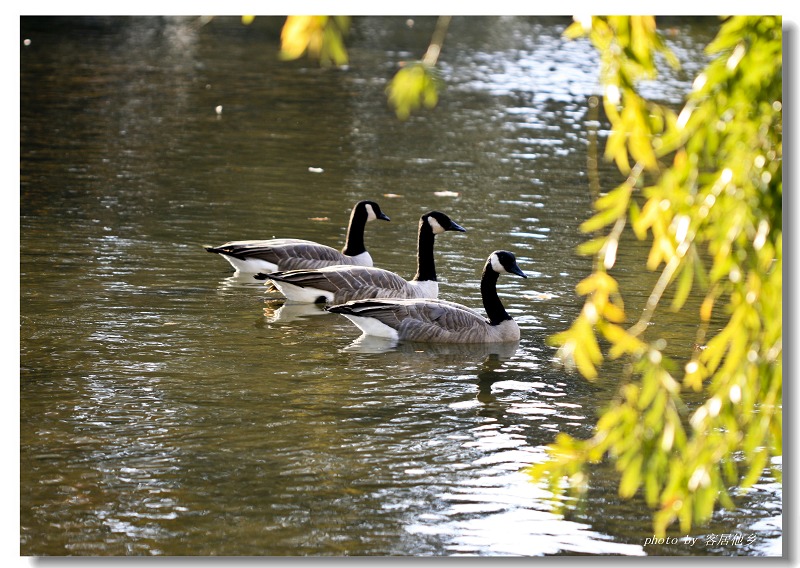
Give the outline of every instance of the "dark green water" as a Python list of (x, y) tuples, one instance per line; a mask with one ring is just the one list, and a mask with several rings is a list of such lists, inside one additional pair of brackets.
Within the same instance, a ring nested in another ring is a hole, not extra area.
[[(21, 18), (21, 75), (20, 336), (20, 554), (25, 555), (326, 555), (770, 554), (780, 534), (781, 492), (769, 478), (741, 502), (741, 510), (722, 513), (694, 536), (730, 533), (756, 537), (743, 545), (643, 546), (652, 529), (641, 502), (619, 502), (612, 472), (599, 469), (585, 508), (558, 516), (548, 511), (543, 490), (530, 483), (520, 469), (538, 459), (559, 430), (588, 436), (598, 412), (616, 391), (613, 378), (591, 384), (555, 365), (546, 337), (565, 328), (580, 309), (574, 285), (591, 270), (588, 260), (573, 254), (592, 201), (586, 168), (591, 136), (605, 134), (586, 104), (596, 91), (596, 56), (586, 43), (561, 39), (569, 18), (454, 18), (440, 62), (447, 85), (437, 109), (399, 123), (385, 105), (384, 86), (399, 60), (422, 56), (432, 29), (433, 19), (357, 18), (348, 70), (322, 70), (305, 61), (283, 64), (276, 59), (278, 23), (265, 18), (246, 28), (235, 18), (218, 18), (205, 25), (193, 18)], [(369, 224), (365, 241), (377, 265), (412, 277), (418, 216), (434, 208), (447, 213), (469, 232), (437, 236), (436, 255), (441, 297), (480, 308), (479, 273), (486, 256), (495, 249), (511, 249), (530, 278), (500, 280), (500, 295), (523, 330), (521, 342), (507, 349), (387, 345), (358, 340), (358, 331), (345, 318), (272, 300), (259, 282), (232, 276), (229, 264), (200, 247), (229, 240), (295, 236), (341, 247), (350, 207), (359, 199), (376, 199), (393, 221)], [(671, 39), (687, 68), (648, 88), (656, 99), (678, 102), (702, 62), (702, 47), (714, 35), (713, 21), (677, 21)], [(695, 336), (690, 317), (677, 314), (670, 328), (677, 347)], [(635, 257), (620, 256), (621, 282), (640, 282), (644, 271)], [(618, 181), (612, 168), (603, 165), (601, 180), (610, 187)]]

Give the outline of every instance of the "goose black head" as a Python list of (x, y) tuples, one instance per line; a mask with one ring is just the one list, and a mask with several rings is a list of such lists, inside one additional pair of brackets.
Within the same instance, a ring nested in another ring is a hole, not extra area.
[(427, 222), (435, 235), (449, 230), (462, 232), (466, 232), (466, 230), (448, 217), (447, 215), (438, 211), (432, 211), (422, 216), (421, 222)]
[(358, 208), (363, 208), (367, 216), (367, 221), (378, 219), (388, 221), (391, 219), (381, 211), (380, 206), (376, 202), (372, 201), (365, 200), (360, 202), (355, 206)]
[(489, 257), (488, 262), (492, 269), (499, 274), (505, 273), (518, 275), (527, 279), (527, 275), (517, 266), (515, 255), (508, 251), (503, 250), (493, 251)]

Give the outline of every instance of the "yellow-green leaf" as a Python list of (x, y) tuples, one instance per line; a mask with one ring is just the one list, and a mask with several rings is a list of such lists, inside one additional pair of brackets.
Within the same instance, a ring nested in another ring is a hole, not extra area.
[(671, 309), (674, 311), (679, 311), (683, 306), (692, 288), (694, 272), (694, 268), (690, 265), (684, 265), (680, 275), (675, 295), (672, 302)]
[(636, 492), (641, 482), (641, 467), (643, 460), (643, 456), (639, 453), (625, 469), (620, 482), (619, 491), (620, 496), (624, 498), (632, 497)]
[(397, 116), (402, 120), (407, 119), (411, 113), (424, 105), (427, 108), (431, 108), (438, 103), (438, 81), (436, 77), (434, 68), (421, 62), (416, 62), (401, 69), (397, 72), (387, 87), (387, 92), (389, 103), (394, 109)]
[(615, 279), (605, 272), (595, 272), (580, 282), (576, 287), (576, 292), (581, 296), (596, 292), (600, 292), (607, 296), (617, 292), (618, 285)]

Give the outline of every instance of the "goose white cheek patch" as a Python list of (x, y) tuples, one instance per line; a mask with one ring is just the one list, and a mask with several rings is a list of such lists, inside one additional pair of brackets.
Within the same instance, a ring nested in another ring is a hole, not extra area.
[(446, 231), (445, 230), (434, 217), (428, 217), (428, 222), (434, 234), (440, 234)]
[(377, 219), (377, 215), (375, 213), (373, 208), (370, 204), (366, 204), (365, 207), (367, 214), (367, 220), (370, 221), (375, 220)]
[(499, 274), (508, 273), (508, 272), (502, 264), (500, 260), (496, 254), (491, 254), (491, 266), (493, 270)]

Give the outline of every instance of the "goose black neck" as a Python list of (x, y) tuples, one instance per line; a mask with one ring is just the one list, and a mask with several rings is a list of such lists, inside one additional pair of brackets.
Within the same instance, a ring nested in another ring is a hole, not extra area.
[(431, 227), (427, 220), (421, 219), (419, 226), (417, 252), (417, 271), (413, 279), (417, 281), (437, 281), (434, 260), (434, 244), (435, 236)]
[(505, 309), (496, 291), (496, 285), (499, 275), (496, 271), (492, 269), (490, 262), (486, 262), (481, 279), (480, 287), (483, 304), (489, 321), (491, 325), (497, 325), (506, 320), (512, 319)]
[(356, 206), (352, 210), (347, 230), (344, 248), (342, 249), (342, 253), (349, 256), (354, 256), (366, 252), (364, 240), (364, 232), (367, 221), (367, 212), (365, 208), (361, 206)]

